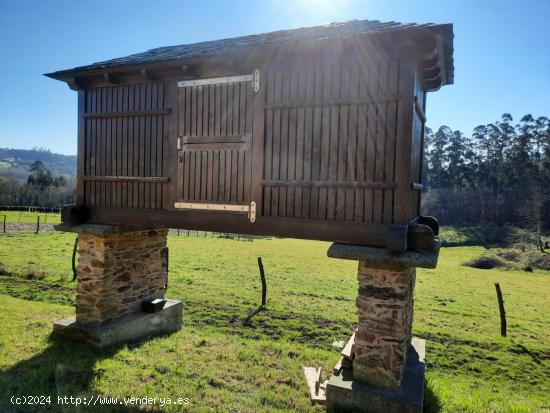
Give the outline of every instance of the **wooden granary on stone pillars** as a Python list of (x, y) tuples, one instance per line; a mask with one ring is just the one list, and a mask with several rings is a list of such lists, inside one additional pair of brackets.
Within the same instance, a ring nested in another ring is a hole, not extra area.
[(182, 303), (163, 300), (167, 274), (166, 227), (323, 240), (332, 241), (328, 256), (359, 261), (358, 326), (343, 364), (327, 384), (327, 402), (329, 409), (350, 406), (384, 412), (421, 409), (423, 372), (421, 341), (411, 343), (412, 297), (416, 267), (435, 267), (438, 255), (438, 221), (420, 215), (426, 94), (453, 82), (453, 25), (383, 23), (376, 21), (349, 22), (155, 49), (141, 53), (48, 74), (78, 91), (78, 136), (77, 203), (64, 209), (60, 230), (79, 232), (78, 292), (75, 318), (57, 323), (55, 329), (102, 345), (136, 336), (180, 328)]

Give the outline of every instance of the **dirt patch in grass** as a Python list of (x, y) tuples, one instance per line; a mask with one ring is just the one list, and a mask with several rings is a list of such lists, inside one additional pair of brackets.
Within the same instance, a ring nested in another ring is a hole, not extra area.
[(476, 258), (466, 262), (463, 265), (474, 268), (481, 269), (504, 268), (509, 267), (506, 263), (495, 257), (485, 256), (481, 256), (483, 257)]
[(34, 279), (25, 279), (13, 276), (0, 276), (0, 292), (16, 298), (20, 298), (32, 301), (40, 301), (68, 305), (74, 305), (75, 292), (76, 288), (53, 283), (41, 282)]

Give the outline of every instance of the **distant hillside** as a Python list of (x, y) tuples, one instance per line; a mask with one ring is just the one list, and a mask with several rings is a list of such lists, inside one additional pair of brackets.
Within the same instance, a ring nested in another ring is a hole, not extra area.
[(10, 176), (22, 180), (26, 180), (29, 173), (30, 165), (37, 160), (41, 161), (51, 170), (54, 175), (59, 175), (72, 176), (76, 174), (76, 155), (65, 155), (53, 153), (48, 150), (40, 148), (36, 148), (31, 150), (18, 149), (0, 148), (0, 176)]

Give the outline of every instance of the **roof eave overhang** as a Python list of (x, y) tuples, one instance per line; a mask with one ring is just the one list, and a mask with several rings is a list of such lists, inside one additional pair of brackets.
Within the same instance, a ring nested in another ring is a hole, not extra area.
[[(247, 54), (253, 54), (257, 51), (259, 55), (264, 55), (269, 51), (280, 49), (285, 46), (278, 45), (271, 47), (252, 47), (234, 52), (214, 53), (156, 62), (147, 62), (136, 64), (129, 64), (117, 66), (107, 66), (88, 69), (75, 68), (43, 74), (47, 77), (67, 83), (72, 90), (81, 90), (91, 84), (101, 81), (105, 83), (115, 84), (120, 76), (131, 74), (142, 77), (147, 80), (156, 80), (155, 72), (162, 71), (184, 75), (190, 72), (189, 68), (193, 65), (198, 65), (210, 59), (231, 60)], [(424, 36), (428, 34), (435, 42), (435, 48), (431, 48), (423, 56), (419, 56), (419, 63), (424, 65), (421, 71), (425, 73), (423, 77), (424, 84), (426, 91), (434, 91), (447, 84), (452, 84), (454, 80), (453, 55), (453, 24), (447, 24), (428, 27), (407, 29), (407, 36), (416, 32)], [(376, 32), (361, 35), (361, 37), (370, 39), (383, 38), (391, 32)], [(327, 39), (318, 39), (304, 42), (285, 45), (290, 48), (302, 46), (306, 44), (318, 43)], [(434, 68), (438, 69), (438, 73), (434, 73)]]

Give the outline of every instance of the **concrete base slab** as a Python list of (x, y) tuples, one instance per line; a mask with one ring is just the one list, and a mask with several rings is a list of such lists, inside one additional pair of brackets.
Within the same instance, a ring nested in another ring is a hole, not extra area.
[(342, 368), (339, 373), (332, 375), (326, 386), (327, 412), (357, 412), (380, 413), (421, 413), (423, 409), (423, 400), (425, 373), (425, 365), (424, 361), (425, 351), (425, 340), (413, 338), (411, 347), (409, 349), (404, 374), (401, 382), (401, 386), (397, 389), (386, 389), (373, 386), (353, 379), (352, 368)]
[(155, 313), (149, 313), (141, 312), (127, 315), (111, 322), (98, 326), (84, 326), (77, 323), (74, 316), (53, 323), (53, 333), (71, 340), (89, 343), (99, 348), (114, 344), (177, 331), (181, 329), (183, 305), (181, 301), (168, 299), (163, 309)]

